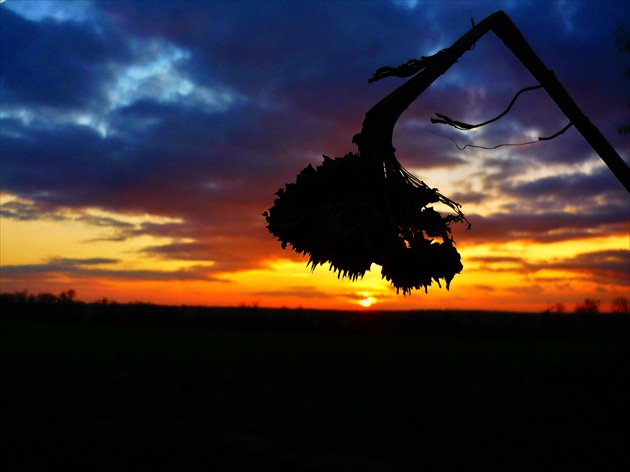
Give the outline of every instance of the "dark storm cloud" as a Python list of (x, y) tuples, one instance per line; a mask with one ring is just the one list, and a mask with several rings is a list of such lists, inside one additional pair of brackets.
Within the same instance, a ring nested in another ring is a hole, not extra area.
[(105, 199), (121, 188), (128, 188), (136, 181), (134, 173), (139, 174), (147, 164), (134, 161), (127, 151), (126, 143), (114, 138), (105, 140), (89, 127), (71, 124), (37, 128), (14, 122), (8, 124), (16, 131), (14, 135), (3, 135), (0, 147), (3, 161), (2, 186), (4, 190), (29, 198), (35, 197), (39, 200), (59, 204), (79, 207), (100, 203), (97, 199)]
[[(551, 69), (562, 68), (565, 72), (563, 79), (572, 89), (584, 83), (584, 72), (588, 69), (591, 77), (601, 81), (601, 74), (592, 73), (593, 65), (600, 70), (616, 57), (611, 28), (608, 48), (602, 51), (605, 17), (593, 11), (594, 28), (600, 28), (597, 41), (583, 39), (590, 25), (566, 26), (568, 15), (554, 5), (467, 2), (455, 9), (447, 5), (432, 4), (430, 9), (435, 21), (423, 13), (424, 7), (412, 11), (393, 8), (389, 2), (249, 2), (236, 5), (222, 2), (179, 2), (175, 5), (168, 2), (104, 2), (102, 6), (115, 24), (129, 32), (149, 38), (165, 38), (194, 52), (196, 61), (190, 61), (189, 68), (201, 82), (211, 78), (231, 85), (252, 97), (290, 103), (320, 117), (328, 118), (359, 119), (373, 101), (401, 81), (395, 78), (368, 86), (366, 80), (380, 65), (397, 65), (418, 54), (429, 54), (449, 45), (469, 28), (471, 16), (479, 20), (493, 11), (505, 7), (534, 47), (543, 50), (542, 58)], [(480, 40), (475, 50), (468, 53), (448, 72), (461, 79), (453, 91), (450, 76), (438, 79), (436, 96), (442, 107), (429, 110), (457, 113), (459, 108), (447, 106), (451, 99), (465, 107), (468, 101), (457, 92), (458, 87), (483, 85), (491, 92), (503, 92), (508, 99), (517, 91), (512, 82), (525, 86), (535, 82), (501, 42), (491, 33)], [(524, 98), (544, 121), (550, 113), (537, 103), (546, 99), (543, 91)], [(589, 62), (567, 56), (578, 53), (577, 44), (588, 52)], [(593, 94), (601, 104), (602, 88), (579, 94), (587, 101)], [(623, 84), (608, 84), (604, 90), (623, 91)]]
[(113, 74), (108, 66), (111, 62), (126, 62), (130, 60), (128, 45), (123, 39), (109, 30), (98, 32), (94, 26), (84, 23), (66, 22), (62, 23), (51, 20), (36, 22), (27, 20), (8, 9), (3, 8), (0, 12), (2, 25), (0, 29), (0, 57), (2, 57), (1, 78), (3, 86), (2, 95), (3, 107), (20, 106), (48, 106), (60, 108), (79, 108), (103, 103), (105, 91), (103, 86)]
[[(368, 89), (366, 81), (378, 64), (390, 56), (392, 45), (387, 39), (394, 27), (409, 31), (414, 23), (410, 18), (395, 11), (385, 2), (245, 2), (236, 4), (228, 2), (147, 2), (140, 4), (133, 2), (103, 2), (102, 7), (117, 25), (130, 32), (149, 38), (165, 38), (193, 51), (197, 59), (190, 67), (202, 81), (212, 77), (230, 84), (254, 97), (286, 100), (288, 96), (295, 104), (306, 107), (314, 113), (335, 111), (341, 113), (354, 110), (353, 96)], [(339, 83), (354, 83), (355, 89), (351, 96)], [(320, 93), (322, 87), (328, 89), (326, 94)], [(357, 76), (363, 86), (358, 88)]]
[[(92, 21), (29, 21), (5, 7), (1, 8), (2, 105), (9, 114), (1, 120), (2, 191), (33, 201), (3, 204), (2, 217), (28, 220), (54, 215), (55, 210), (97, 208), (114, 212), (172, 217), (181, 222), (127, 224), (112, 218), (81, 216), (81, 221), (116, 231), (110, 239), (122, 240), (144, 234), (173, 238), (172, 244), (146, 248), (146, 254), (171, 259), (215, 261), (203, 271), (240, 270), (259, 266), (266, 257), (282, 254), (265, 230), (261, 213), (273, 204), (273, 193), (309, 163), (318, 164), (322, 155), (339, 156), (356, 149), (350, 138), (360, 130), (365, 111), (403, 82), (392, 78), (368, 85), (367, 80), (380, 65), (397, 65), (450, 45), (469, 28), (471, 16), (478, 20), (504, 7), (549, 68), (554, 70), (589, 116), (614, 130), (617, 123), (606, 121), (625, 112), (622, 81), (615, 81), (617, 64), (610, 19), (630, 14), (628, 4), (583, 2), (562, 11), (563, 2), (462, 2), (455, 9), (447, 2), (424, 4), (415, 9), (399, 8), (388, 2), (95, 2)], [(464, 121), (481, 122), (501, 112), (519, 88), (536, 83), (490, 32), (402, 116), (394, 138), (401, 161), (408, 167), (454, 169), (478, 161), (484, 165), (484, 191), (460, 189), (454, 200), (480, 204), (490, 195), (501, 194), (523, 202), (505, 212), (470, 218), (474, 229), (461, 235), (464, 241), (524, 239), (555, 241), (624, 230), (625, 193), (607, 172), (537, 179), (527, 183), (513, 180), (533, 165), (584, 163), (594, 155), (572, 129), (556, 140), (512, 151), (515, 158), (505, 159), (499, 152), (458, 151), (450, 140), (431, 133), (450, 135), (459, 144), (493, 145), (527, 140), (522, 130), (534, 128), (543, 136), (554, 133), (567, 122), (542, 90), (525, 94), (506, 118), (470, 137), (428, 122), (436, 111)], [(149, 72), (126, 70), (127, 66), (159, 63), (168, 50), (182, 55), (144, 84), (120, 84), (120, 79)], [(98, 125), (77, 122), (77, 112), (92, 117)], [(625, 142), (615, 133), (607, 135), (618, 149)], [(185, 95), (186, 82), (199, 95)], [(580, 212), (562, 212), (577, 202)]]
[[(19, 130), (18, 136), (3, 136), (1, 146), (3, 161), (2, 184), (4, 190), (39, 200), (72, 207), (95, 206), (114, 210), (149, 211), (159, 214), (174, 214), (183, 210), (181, 204), (172, 198), (174, 194), (190, 200), (192, 208), (201, 210), (212, 203), (211, 198), (219, 200), (251, 197), (258, 187), (251, 186), (239, 195), (233, 181), (252, 171), (263, 181), (267, 180), (289, 156), (271, 142), (269, 150), (274, 156), (262, 156), (257, 152), (263, 144), (264, 138), (256, 128), (255, 110), (239, 122), (240, 126), (253, 130), (239, 141), (236, 125), (217, 116), (185, 111), (176, 107), (154, 107), (152, 118), (157, 122), (146, 128), (133, 128), (133, 132), (105, 138), (86, 126), (70, 125), (39, 129), (12, 123), (13, 128)], [(269, 115), (265, 118), (278, 119), (278, 141), (283, 131), (299, 137), (300, 129), (291, 130), (289, 120)], [(213, 196), (204, 191), (204, 186), (216, 187)], [(205, 192), (208, 198), (206, 202), (200, 201)]]

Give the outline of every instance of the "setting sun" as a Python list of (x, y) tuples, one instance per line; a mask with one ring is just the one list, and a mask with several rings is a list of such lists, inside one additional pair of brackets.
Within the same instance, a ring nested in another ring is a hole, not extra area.
[(360, 295), (364, 297), (358, 301), (359, 305), (365, 308), (367, 308), (375, 304), (378, 300), (374, 297), (370, 296), (372, 294), (369, 292), (362, 292)]

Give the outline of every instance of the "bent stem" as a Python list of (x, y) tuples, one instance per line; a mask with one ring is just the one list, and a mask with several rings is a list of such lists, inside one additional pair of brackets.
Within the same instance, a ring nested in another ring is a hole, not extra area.
[[(630, 194), (630, 168), (595, 126), (589, 120), (573, 100), (551, 70), (547, 69), (509, 17), (502, 11), (498, 11), (488, 17), (467, 32), (448, 48), (435, 55), (420, 61), (419, 72), (380, 101), (366, 113), (361, 132), (355, 136), (354, 142), (358, 145), (360, 155), (377, 165), (382, 165), (383, 157), (393, 156), (394, 149), (392, 143), (393, 130), (398, 119), (411, 103), (445, 72), (488, 31), (493, 31), (535, 78), (565, 115)], [(384, 69), (388, 72), (382, 76), (395, 74), (390, 68), (381, 68), (377, 73)], [(404, 68), (403, 76), (410, 76), (408, 69)]]

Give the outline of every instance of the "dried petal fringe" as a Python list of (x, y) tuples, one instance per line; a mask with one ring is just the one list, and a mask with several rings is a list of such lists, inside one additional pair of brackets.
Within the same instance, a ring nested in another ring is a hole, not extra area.
[[(313, 270), (319, 265), (329, 264), (329, 270), (336, 272), (339, 278), (348, 278), (353, 281), (364, 276), (374, 262), (382, 267), (382, 277), (390, 281), (397, 291), (406, 295), (421, 287), (426, 291), (433, 281), (444, 279), (448, 290), (452, 278), (464, 268), (450, 236), (450, 224), (465, 221), (459, 205), (428, 186), (410, 173), (391, 155), (383, 162), (382, 175), (357, 154), (350, 153), (342, 158), (330, 158), (325, 156), (322, 164), (315, 168), (310, 165), (302, 170), (294, 183), (287, 184), (276, 192), (277, 198), (271, 208), (264, 213), (268, 229), (280, 242), (283, 248), (290, 246), (296, 253), (310, 256), (307, 265)], [(455, 213), (443, 216), (428, 205), (440, 202), (450, 207)]]

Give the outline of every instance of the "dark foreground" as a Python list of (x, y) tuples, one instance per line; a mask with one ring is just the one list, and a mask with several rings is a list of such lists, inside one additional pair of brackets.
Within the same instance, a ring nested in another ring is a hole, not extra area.
[(383, 321), (354, 322), (352, 316), (329, 325), (256, 320), (265, 310), (242, 310), (231, 313), (244, 318), (240, 322), (197, 320), (169, 322), (170, 318), (119, 318), (94, 314), (92, 320), (59, 316), (49, 321), (31, 313), (21, 319), (18, 313), (0, 318), (0, 359), (3, 375), (2, 428), (9, 436), (3, 440), (2, 470), (124, 470), (291, 471), (428, 471), (458, 468), (496, 470), (630, 470), (628, 443), (629, 351), (625, 321), (617, 321), (616, 335), (609, 336), (592, 321), (581, 321), (600, 331), (574, 328), (569, 334), (562, 332), (562, 320), (548, 329), (480, 329), (479, 324), (451, 314), (441, 322)]

